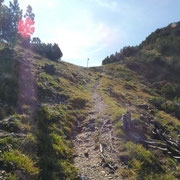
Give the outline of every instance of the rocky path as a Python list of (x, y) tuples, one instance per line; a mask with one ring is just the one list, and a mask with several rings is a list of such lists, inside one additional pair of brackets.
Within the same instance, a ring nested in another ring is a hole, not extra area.
[(120, 168), (120, 163), (117, 156), (118, 155), (117, 150), (118, 139), (115, 137), (113, 127), (111, 123), (110, 119), (105, 113), (106, 105), (97, 91), (100, 85), (100, 80), (98, 80), (94, 88), (93, 97), (94, 102), (93, 103), (93, 109), (89, 113), (88, 120), (83, 125), (80, 132), (78, 133), (73, 141), (74, 146), (75, 154), (74, 162), (76, 167), (80, 170), (80, 180), (107, 180), (112, 179), (116, 180), (116, 179), (120, 180), (121, 178), (117, 170)]

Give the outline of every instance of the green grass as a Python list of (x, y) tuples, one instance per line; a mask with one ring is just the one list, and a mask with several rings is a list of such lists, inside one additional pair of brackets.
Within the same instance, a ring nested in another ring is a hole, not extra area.
[[(178, 134), (180, 131), (180, 125), (178, 116), (174, 117), (174, 113), (177, 108), (177, 104), (179, 101), (177, 94), (179, 87), (173, 88), (171, 83), (170, 86), (154, 85), (152, 81), (147, 80), (146, 77), (151, 78), (157, 75), (156, 80), (162, 80), (167, 77), (169, 82), (177, 80), (178, 64), (178, 57), (174, 58), (170, 56), (162, 56), (161, 52), (156, 48), (152, 49), (146, 43), (146, 48), (140, 50), (140, 56), (133, 58), (126, 58), (124, 64), (115, 63), (99, 67), (89, 68), (84, 68), (63, 62), (53, 62), (46, 59), (33, 53), (29, 50), (21, 47), (15, 47), (15, 49), (5, 49), (4, 45), (0, 45), (0, 72), (3, 76), (0, 79), (0, 100), (3, 104), (0, 108), (0, 120), (12, 116), (18, 121), (13, 122), (19, 129), (19, 133), (23, 133), (27, 136), (19, 138), (7, 137), (0, 140), (0, 148), (2, 155), (4, 165), (2, 168), (7, 168), (9, 164), (13, 163), (15, 170), (8, 170), (7, 179), (18, 179), (18, 175), (14, 171), (18, 169), (26, 171), (30, 179), (32, 174), (36, 174), (36, 177), (40, 179), (77, 179), (78, 170), (73, 166), (73, 148), (71, 138), (74, 126), (78, 120), (81, 123), (88, 123), (88, 113), (93, 107), (92, 93), (98, 80), (100, 84), (98, 91), (102, 98), (106, 106), (103, 114), (100, 114), (95, 121), (98, 123), (98, 119), (105, 115), (109, 117), (114, 126), (116, 134), (119, 138), (120, 149), (128, 155), (130, 160), (127, 163), (127, 169), (122, 167), (121, 175), (125, 178), (130, 179), (172, 179), (179, 178), (179, 163), (169, 157), (161, 154), (162, 158), (162, 164), (160, 158), (155, 155), (161, 152), (150, 149), (145, 149), (142, 145), (126, 142), (126, 135), (122, 129), (122, 116), (127, 110), (131, 112), (132, 118), (137, 120), (142, 125), (146, 124), (141, 118), (142, 114), (150, 116), (163, 125), (173, 139), (178, 140)], [(27, 61), (33, 60), (34, 65), (33, 70), (35, 73), (37, 88), (37, 97), (33, 97), (33, 102), (38, 103), (33, 114), (31, 111), (31, 104), (23, 103), (23, 112), (18, 112), (18, 105), (19, 91), (18, 87), (19, 69), (18, 59), (25, 55), (29, 54)], [(55, 71), (53, 75), (48, 74), (44, 69), (47, 64), (54, 65)], [(154, 103), (153, 114), (148, 110), (144, 110), (138, 107), (138, 105), (146, 104), (151, 107)], [(177, 67), (171, 77), (169, 68), (164, 72), (166, 65), (172, 68)], [(95, 136), (96, 146), (98, 146), (99, 137)], [(9, 131), (15, 132), (15, 129), (5, 129), (6, 134)], [(149, 129), (144, 134), (149, 138)], [(148, 101), (153, 98), (154, 102)], [(127, 67), (131, 67), (134, 71), (131, 70)], [(160, 68), (162, 62), (162, 70)], [(174, 67), (173, 63), (177, 64)], [(142, 72), (140, 76), (139, 72)]]
[(66, 107), (61, 106), (57, 105), (57, 106), (51, 108), (47, 106), (45, 106), (36, 113), (36, 118), (38, 122), (38, 135), (37, 133), (38, 141), (38, 150), (39, 162), (39, 166), (41, 170), (40, 177), (44, 179), (60, 179), (60, 178), (64, 179), (68, 178), (75, 179), (77, 178), (77, 171), (73, 165), (72, 162), (72, 158), (73, 152), (71, 143), (68, 139), (70, 138), (71, 132), (72, 123), (73, 119), (68, 113)]
[(12, 148), (17, 148), (19, 144), (19, 140), (15, 138), (14, 139), (11, 135), (10, 137), (1, 138), (0, 141), (0, 150), (4, 152), (4, 151), (8, 151)]
[(34, 162), (27, 156), (23, 154), (19, 151), (17, 150), (13, 150), (15, 151), (6, 152), (5, 151), (2, 155), (3, 160), (5, 164), (5, 166), (8, 166), (9, 163), (13, 163), (13, 165), (17, 168), (19, 168), (26, 171), (28, 173), (34, 175), (39, 173), (39, 168), (35, 167)]
[[(104, 114), (109, 114), (114, 126), (116, 135), (120, 138), (120, 143), (119, 141), (121, 151), (125, 152), (125, 154), (129, 156), (128, 166), (127, 170), (122, 168), (121, 175), (126, 179), (136, 179), (140, 178), (147, 179), (159, 179), (159, 174), (161, 174), (162, 179), (175, 179), (174, 173), (171, 173), (171, 169), (176, 172), (170, 163), (166, 162), (167, 163), (162, 162), (156, 154), (157, 152), (151, 149), (145, 149), (142, 145), (131, 142), (127, 142), (126, 135), (122, 129), (122, 115), (126, 113), (127, 110), (131, 112), (132, 118), (137, 120), (141, 126), (145, 124), (144, 120), (141, 120), (141, 116), (145, 114), (148, 116), (151, 111), (139, 108), (139, 106), (144, 104), (150, 106), (151, 108), (151, 104), (148, 100), (159, 96), (157, 89), (152, 86), (145, 78), (127, 69), (127, 67), (120, 64), (116, 63), (112, 65), (111, 64), (104, 66), (104, 70), (105, 74), (100, 78), (100, 87), (98, 91), (106, 105), (106, 109)], [(177, 139), (177, 130), (179, 133), (179, 120), (171, 115), (163, 112), (156, 109), (152, 109), (154, 110), (153, 118), (165, 126), (170, 133), (168, 134), (175, 139)], [(145, 136), (149, 138), (149, 131), (145, 132)], [(166, 157), (162, 155), (163, 157), (163, 161), (165, 161)], [(176, 161), (176, 166), (178, 163)]]
[(153, 153), (148, 150), (147, 150), (141, 145), (137, 144), (137, 145), (131, 142), (127, 142), (125, 145), (125, 151), (126, 153), (130, 158), (129, 162), (128, 162), (131, 167), (135, 172), (137, 175), (137, 177), (142, 178), (146, 177), (148, 179), (155, 177), (159, 174), (163, 174), (164, 173), (164, 169), (157, 157)]

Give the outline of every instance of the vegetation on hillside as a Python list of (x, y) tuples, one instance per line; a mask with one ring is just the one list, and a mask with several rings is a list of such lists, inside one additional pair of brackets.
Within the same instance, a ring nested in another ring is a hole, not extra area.
[(62, 56), (63, 55), (58, 45), (59, 44), (54, 43), (54, 45), (53, 45), (50, 43), (44, 44), (46, 43), (41, 43), (41, 40), (38, 38), (33, 38), (31, 42), (30, 47), (33, 51), (41, 55), (42, 56), (54, 61), (58, 61)]
[[(73, 180), (78, 179), (79, 171), (74, 165), (73, 161), (76, 154), (73, 148), (72, 139), (83, 126), (88, 126), (90, 113), (98, 116), (93, 122), (102, 126), (98, 120), (101, 118), (101, 123), (105, 116), (109, 120), (102, 125), (108, 125), (109, 121), (113, 124), (117, 138), (113, 136), (118, 142), (114, 151), (118, 156), (121, 168), (117, 169), (119, 176), (125, 179), (180, 179), (179, 170), (180, 166), (179, 159), (180, 109), (180, 89), (179, 32), (180, 24), (176, 23), (152, 33), (140, 46), (123, 48), (120, 52), (106, 58), (103, 62), (104, 66), (91, 68), (84, 68), (57, 60), (63, 55), (57, 44), (42, 44), (39, 38), (23, 39), (17, 31), (17, 24), (22, 17), (22, 13), (17, 0), (13, 0), (8, 7), (0, 0), (0, 36), (1, 40), (0, 47), (0, 179), (56, 179)], [(104, 104), (102, 114), (91, 112), (94, 107), (92, 96), (94, 88), (101, 97)], [(133, 128), (129, 131), (124, 131), (122, 117), (127, 111), (131, 112)], [(97, 132), (94, 136), (96, 144), (95, 149), (101, 148), (100, 144), (107, 145)], [(32, 12), (32, 7), (28, 6), (25, 16), (34, 20), (35, 16)], [(111, 160), (104, 157), (101, 167), (106, 168)]]
[[(170, 63), (175, 66), (177, 71), (179, 67), (179, 63), (178, 58), (180, 54), (180, 22), (176, 22), (178, 23), (172, 23), (166, 27), (161, 29), (158, 29), (150, 35), (138, 46), (129, 46), (125, 47), (118, 52), (109, 56), (103, 60), (102, 64), (107, 64), (115, 62), (127, 61), (130, 57), (136, 58), (137, 55), (137, 57), (136, 61), (145, 61), (147, 62), (154, 61), (160, 64), (160, 63), (164, 65), (163, 63)], [(173, 59), (167, 59), (173, 56)]]
[(116, 62), (120, 62), (124, 60), (124, 59), (132, 56), (136, 56), (138, 53), (139, 47), (135, 46), (137, 47), (131, 46), (126, 46), (128, 47), (123, 47), (125, 48), (121, 49), (119, 53), (117, 51), (114, 56), (113, 54), (111, 55), (106, 57), (102, 62), (103, 65)]
[[(90, 77), (86, 71), (82, 68), (78, 67), (62, 62), (54, 62), (47, 59), (19, 46), (13, 48), (5, 43), (1, 43), (0, 48), (0, 93), (0, 149), (1, 153), (0, 158), (0, 172), (4, 172), (0, 176), (5, 179), (17, 179), (21, 178), (26, 179), (76, 179), (78, 173), (77, 169), (73, 166), (73, 150), (71, 140), (73, 125), (77, 123), (77, 118), (84, 118), (87, 110), (90, 99), (90, 85), (88, 88), (88, 82), (90, 81)], [(80, 69), (82, 73), (78, 73)], [(31, 97), (28, 93), (32, 93)], [(34, 91), (29, 91), (30, 88)], [(83, 88), (87, 85), (86, 89)]]
[[(161, 109), (159, 109), (151, 104), (151, 100), (154, 99), (159, 98), (161, 91), (163, 91), (164, 96), (170, 93), (164, 89), (159, 91), (144, 77), (126, 67), (127, 64), (115, 63), (113, 64), (105, 65), (97, 70), (100, 72), (103, 70), (104, 75), (101, 80), (101, 84), (99, 92), (107, 105), (106, 111), (111, 119), (114, 125), (116, 133), (119, 138), (119, 157), (123, 165), (129, 167), (125, 168), (121, 167), (120, 173), (124, 179), (137, 179), (141, 178), (146, 179), (178, 179), (179, 177), (178, 169), (179, 165), (179, 161), (164, 151), (156, 149), (142, 142), (137, 140), (138, 138), (148, 141), (154, 141), (160, 143), (164, 143), (165, 141), (160, 139), (151, 133), (156, 126), (151, 122), (155, 122), (164, 128), (166, 136), (171, 137), (172, 141), (178, 142), (179, 126), (179, 120), (174, 113), (165, 112)], [(125, 111), (130, 111), (132, 116), (133, 128), (129, 133), (123, 130), (122, 116), (127, 112)], [(131, 132), (137, 139), (131, 138)], [(93, 67), (92, 71), (96, 71)], [(173, 92), (177, 92), (174, 89)]]
[[(34, 33), (34, 27), (32, 27), (28, 32), (28, 28), (33, 25), (34, 25), (35, 21), (35, 14), (34, 14), (31, 6), (29, 5), (28, 4), (26, 12), (23, 16), (23, 12), (19, 5), (18, 0), (13, 0), (13, 1), (9, 3), (9, 7), (3, 4), (4, 0), (3, 0), (1, 1), (0, 2), (0, 41), (6, 42), (7, 43), (12, 46), (14, 46), (19, 43), (20, 44), (25, 48), (29, 48), (33, 50), (35, 52), (51, 60), (56, 61), (60, 60), (63, 54), (62, 53), (58, 45), (59, 44), (53, 43), (55, 44), (47, 43), (41, 43), (40, 39), (39, 38), (35, 38), (31, 39), (30, 35)], [(29, 24), (28, 25), (24, 25), (24, 20), (22, 19), (28, 20)]]
[[(120, 157), (130, 168), (121, 172), (124, 178), (131, 178), (133, 177), (147, 179), (178, 179), (179, 177), (178, 171), (179, 163), (177, 159), (173, 158), (172, 154), (162, 150), (163, 148), (156, 149), (144, 143), (140, 142), (132, 138), (127, 138), (131, 135), (123, 131), (122, 124), (122, 115), (126, 110), (131, 112), (136, 124), (134, 130), (137, 137), (139, 136), (157, 142), (165, 143), (167, 137), (174, 142), (179, 142), (180, 98), (180, 83), (179, 79), (180, 65), (179, 55), (180, 49), (180, 41), (179, 36), (180, 22), (176, 23), (173, 23), (166, 27), (155, 31), (149, 36), (137, 47), (126, 47), (119, 53), (112, 55), (104, 60), (107, 78), (103, 78), (102, 94), (109, 104), (110, 112), (112, 112), (112, 120), (114, 121), (117, 135), (122, 138), (121, 146), (124, 143)], [(165, 136), (158, 137), (150, 133), (155, 131), (150, 129), (154, 126), (155, 129), (156, 127), (155, 123), (153, 126), (152, 122), (157, 122), (160, 128), (160, 125)], [(155, 158), (159, 161), (151, 160), (152, 157), (157, 155), (162, 158)], [(156, 163), (147, 166), (148, 168), (146, 172), (146, 163)], [(123, 55), (124, 50), (129, 52)], [(135, 153), (138, 148), (138, 154)], [(155, 167), (154, 171), (151, 167)], [(179, 145), (176, 146), (179, 150)], [(113, 108), (116, 109), (114, 113)]]

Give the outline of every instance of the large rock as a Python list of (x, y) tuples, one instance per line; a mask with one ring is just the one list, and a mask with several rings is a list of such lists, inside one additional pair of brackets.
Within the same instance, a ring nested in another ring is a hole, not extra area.
[(127, 113), (122, 116), (123, 129), (124, 131), (128, 131), (131, 130), (131, 123), (132, 125), (131, 120), (131, 113), (129, 112), (125, 112)]

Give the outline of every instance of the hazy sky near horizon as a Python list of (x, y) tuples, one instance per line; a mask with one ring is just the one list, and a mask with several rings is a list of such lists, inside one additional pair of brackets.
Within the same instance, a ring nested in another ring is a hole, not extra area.
[[(19, 0), (20, 7), (25, 11), (28, 4), (31, 5), (35, 14), (35, 30), (34, 37), (39, 37), (43, 42), (58, 43), (63, 53), (63, 60), (77, 65), (86, 66), (88, 57), (90, 59), (89, 64), (91, 66), (96, 66), (101, 65), (103, 59), (109, 55), (119, 51), (122, 47), (130, 45), (137, 45), (143, 41), (149, 34), (159, 28), (166, 26), (170, 23), (180, 21), (180, 0)], [(10, 0), (5, 0), (6, 5)]]

